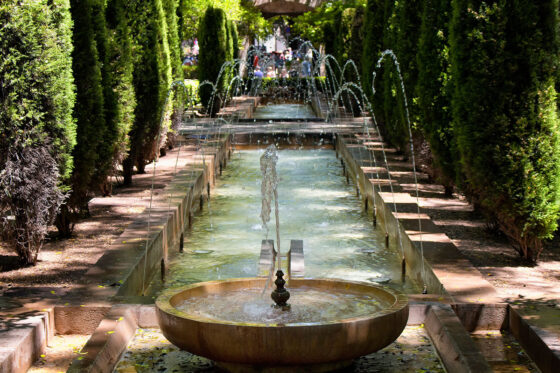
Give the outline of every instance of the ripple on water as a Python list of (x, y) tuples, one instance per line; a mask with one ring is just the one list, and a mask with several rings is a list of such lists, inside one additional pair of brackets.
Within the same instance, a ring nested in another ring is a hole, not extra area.
[(226, 321), (244, 323), (285, 324), (300, 323), (321, 323), (369, 315), (373, 314), (389, 306), (388, 302), (375, 298), (370, 295), (354, 293), (344, 293), (331, 289), (324, 291), (308, 287), (290, 288), (291, 297), (289, 303), (292, 308), (288, 311), (283, 311), (274, 307), (268, 293), (263, 294), (263, 288), (252, 288), (227, 292), (218, 294), (208, 294), (188, 298), (175, 308), (195, 316)]

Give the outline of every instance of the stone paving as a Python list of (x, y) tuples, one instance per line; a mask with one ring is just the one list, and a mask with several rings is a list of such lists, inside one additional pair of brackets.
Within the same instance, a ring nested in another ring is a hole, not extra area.
[[(162, 372), (176, 373), (180, 372), (197, 373), (206, 372), (210, 373), (221, 372), (210, 360), (180, 350), (169, 342), (165, 338), (158, 329), (138, 329), (127, 350), (115, 368), (115, 373), (135, 373)], [(384, 349), (375, 353), (357, 359), (352, 366), (341, 371), (347, 373), (411, 373), (428, 372), (437, 373), (445, 371), (428, 337), (423, 325), (417, 326), (408, 326), (396, 341)]]

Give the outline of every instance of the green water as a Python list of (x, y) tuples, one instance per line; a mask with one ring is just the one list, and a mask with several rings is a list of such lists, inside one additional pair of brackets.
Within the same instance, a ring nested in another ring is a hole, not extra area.
[[(371, 211), (365, 214), (359, 198), (355, 194), (355, 186), (347, 184), (334, 151), (326, 149), (309, 150), (280, 150), (277, 168), (279, 187), (281, 250), (287, 253), (291, 239), (303, 239), (305, 259), (305, 276), (315, 278), (336, 278), (357, 281), (376, 282), (408, 292), (417, 292), (420, 288), (408, 280), (402, 281), (400, 253), (385, 249), (383, 234), (372, 227)], [(260, 220), (261, 198), (260, 190), (261, 176), (259, 160), (264, 150), (236, 151), (212, 192), (210, 204), (195, 219), (191, 232), (185, 234), (185, 252), (176, 255), (171, 259), (165, 287), (173, 287), (210, 280), (256, 276), (261, 242), (268, 235)], [(273, 213), (268, 238), (276, 239)], [(152, 292), (157, 295), (162, 284), (152, 283)]]
[(287, 118), (296, 119), (308, 119), (317, 117), (313, 110), (309, 105), (297, 104), (275, 104), (262, 106), (257, 107), (253, 115), (253, 119), (289, 119)]

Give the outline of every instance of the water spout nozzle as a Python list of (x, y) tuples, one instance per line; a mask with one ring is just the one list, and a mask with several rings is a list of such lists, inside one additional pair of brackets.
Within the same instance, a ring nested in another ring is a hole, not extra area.
[(271, 297), (276, 304), (275, 307), (280, 308), (285, 311), (290, 309), (290, 305), (286, 303), (290, 297), (290, 293), (284, 288), (286, 282), (283, 278), (284, 274), (280, 268), (276, 273), (277, 278), (275, 281), (276, 289), (271, 293)]

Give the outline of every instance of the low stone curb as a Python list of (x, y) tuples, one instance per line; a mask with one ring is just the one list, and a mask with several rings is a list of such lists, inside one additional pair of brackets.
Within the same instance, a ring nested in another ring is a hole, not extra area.
[(8, 328), (0, 331), (0, 373), (21, 373), (26, 372), (45, 350), (49, 340), (54, 334), (53, 310), (49, 309), (16, 321), (7, 321)]
[(431, 308), (425, 323), (427, 331), (445, 366), (447, 371), (457, 373), (491, 373), (492, 371), (488, 363), (463, 326), (461, 322), (450, 306), (440, 305)]
[(509, 306), (509, 329), (530, 357), (538, 366), (542, 373), (556, 373), (560, 372), (560, 340), (558, 336), (544, 330), (528, 323), (515, 307)]

